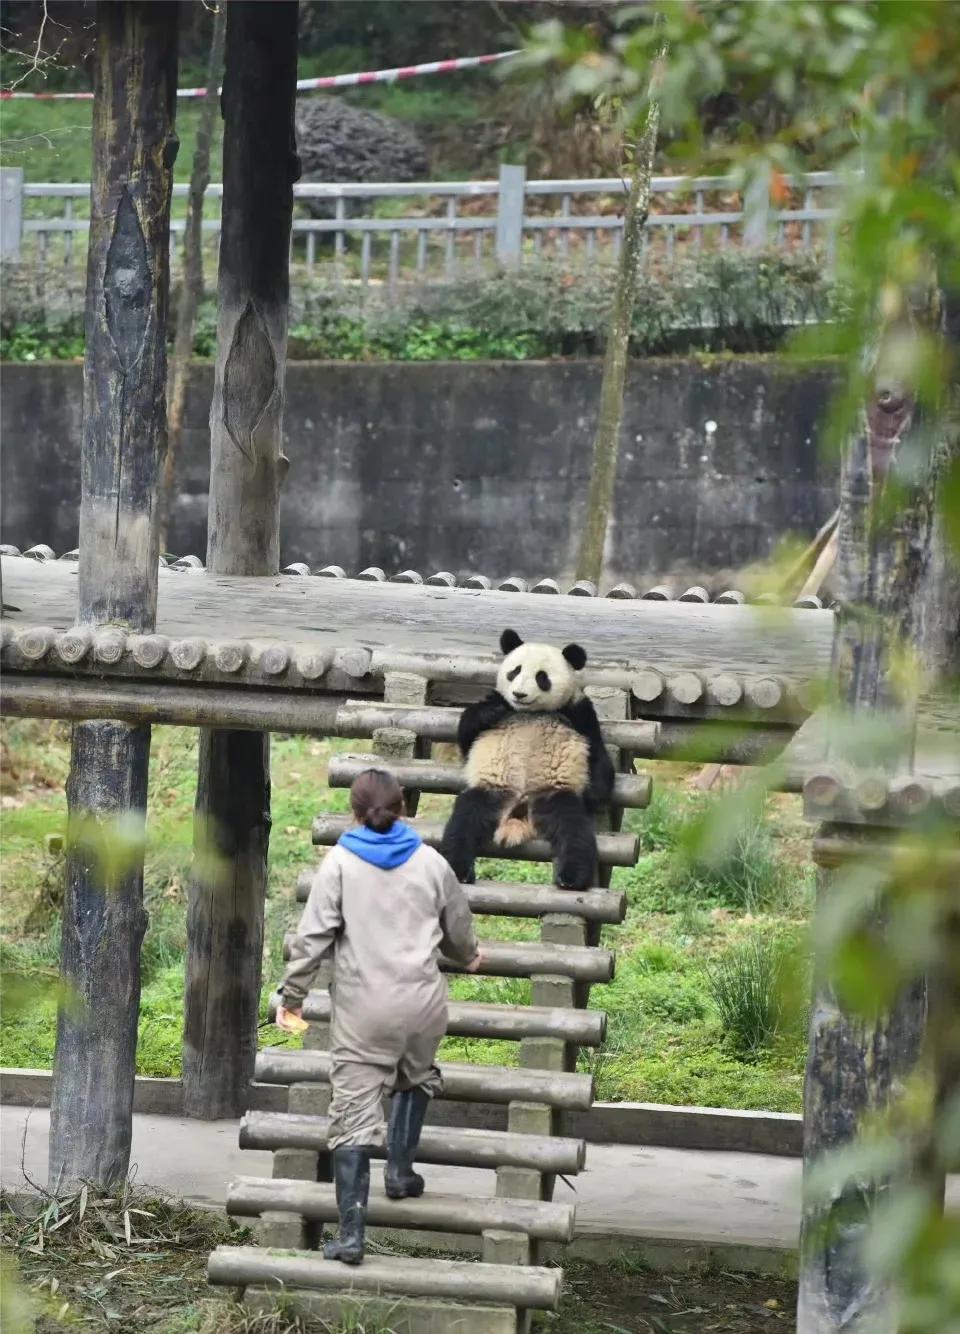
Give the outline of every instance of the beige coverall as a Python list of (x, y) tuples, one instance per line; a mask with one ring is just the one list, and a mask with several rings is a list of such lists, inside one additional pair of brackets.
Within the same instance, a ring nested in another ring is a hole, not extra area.
[(464, 891), (442, 855), (422, 844), (404, 864), (386, 871), (370, 864), (339, 845), (329, 851), (314, 879), (293, 946), (282, 989), (286, 1008), (299, 1008), (322, 961), (332, 947), (335, 951), (332, 989), (330, 1147), (380, 1145), (384, 1141), (383, 1098), (387, 1092), (420, 1086), (432, 1097), (440, 1092), (443, 1081), (433, 1061), (447, 1025), (447, 985), (438, 965), (439, 954), (466, 966), (478, 952), (472, 916)]

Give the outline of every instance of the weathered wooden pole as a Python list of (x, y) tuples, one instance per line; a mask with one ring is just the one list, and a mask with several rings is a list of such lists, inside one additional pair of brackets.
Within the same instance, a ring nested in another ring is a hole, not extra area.
[[(164, 434), (170, 197), (177, 146), (174, 129), (177, 64), (177, 5), (115, 0), (98, 5), (94, 86), (92, 187), (87, 286), (79, 578), (79, 620), (89, 624), (118, 624), (140, 632), (154, 629), (158, 578), (157, 477)], [(48, 1186), (58, 1192), (81, 1180), (107, 1187), (125, 1177), (129, 1162), (140, 984), (140, 947), (147, 920), (142, 901), (143, 858), (135, 836), (145, 819), (150, 727), (105, 721), (75, 725), (67, 793), (69, 818), (61, 971), (67, 994), (59, 1012), (51, 1107)], [(122, 856), (121, 845), (132, 829), (135, 835)]]
[[(288, 294), (288, 260), (293, 201), (292, 187), (299, 174), (294, 125), (298, 6), (295, 0), (249, 0), (228, 5), (224, 91), (223, 208), (219, 278), (218, 354), (211, 417), (211, 461), (207, 561), (211, 573), (274, 576), (279, 568), (279, 491), (287, 466), (281, 447)], [(187, 1115), (214, 1118), (237, 1115), (244, 1107), (256, 1049), (270, 817), (269, 735), (261, 733), (212, 730), (201, 733), (195, 836), (196, 862), (190, 895), (185, 1003), (184, 1094)]]
[[(841, 606), (836, 619), (833, 677), (843, 717), (834, 748), (837, 756), (887, 771), (910, 771), (914, 762), (915, 697), (922, 671), (943, 664), (950, 634), (938, 617), (955, 600), (938, 587), (945, 571), (937, 525), (937, 488), (946, 455), (944, 424), (932, 410), (922, 411), (903, 387), (879, 384), (847, 449), (842, 476), (837, 573)], [(855, 1142), (865, 1116), (888, 1107), (920, 1056), (926, 1019), (926, 988), (922, 981), (912, 984), (880, 1018), (871, 1022), (844, 1012), (828, 979), (821, 980), (813, 999), (805, 1093), (805, 1169), (809, 1170), (827, 1153)], [(861, 1249), (874, 1205), (891, 1183), (853, 1178), (833, 1198), (806, 1202), (802, 1227), (803, 1256), (798, 1307), (798, 1334), (893, 1334), (897, 1315), (886, 1278), (869, 1272)], [(818, 879), (818, 913), (846, 888), (843, 870), (822, 868)], [(900, 471), (897, 458), (908, 436), (928, 467), (919, 469), (915, 457)], [(884, 504), (884, 490), (899, 471), (896, 507)], [(843, 841), (851, 833), (840, 824), (820, 831)], [(878, 903), (872, 930), (884, 930), (882, 903)]]

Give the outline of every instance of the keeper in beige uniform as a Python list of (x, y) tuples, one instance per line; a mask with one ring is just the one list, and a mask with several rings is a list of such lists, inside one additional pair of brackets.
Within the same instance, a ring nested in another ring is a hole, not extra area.
[(330, 1126), (328, 1144), (332, 1150), (340, 1229), (339, 1239), (325, 1244), (325, 1256), (355, 1265), (363, 1259), (371, 1150), (384, 1143), (383, 1096), (392, 1091), (391, 1116), (386, 1131), (387, 1159), (384, 1184), (390, 1199), (422, 1195), (425, 1180), (412, 1169), (428, 1102), (441, 1091), (442, 1081), (434, 1059), (447, 1025), (447, 986), (439, 967), (440, 954), (474, 972), (480, 961), (471, 912), (464, 891), (442, 855), (422, 843), (417, 833), (403, 821), (403, 792), (391, 774), (370, 768), (355, 779), (349, 795), (356, 824), (325, 857), (311, 887), (283, 981), (277, 1024), (288, 1031), (302, 1030), (301, 1007), (321, 962), (333, 950)]

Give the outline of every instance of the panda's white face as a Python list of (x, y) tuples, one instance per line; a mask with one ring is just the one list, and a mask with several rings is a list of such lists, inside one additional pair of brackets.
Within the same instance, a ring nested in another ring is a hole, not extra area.
[(505, 631), (500, 643), (506, 654), (498, 672), (496, 688), (505, 701), (516, 711), (557, 711), (578, 698), (582, 690), (581, 670), (586, 660), (585, 652), (574, 644), (562, 650), (546, 644), (520, 642), (515, 632)]

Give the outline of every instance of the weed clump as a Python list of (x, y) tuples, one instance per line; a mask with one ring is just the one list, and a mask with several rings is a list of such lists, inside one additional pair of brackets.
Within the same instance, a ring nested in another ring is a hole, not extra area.
[(704, 971), (708, 992), (717, 1010), (726, 1039), (740, 1056), (755, 1060), (780, 1037), (795, 1034), (801, 1027), (805, 1007), (801, 998), (805, 989), (796, 943), (781, 935), (769, 937), (754, 935), (735, 945), (715, 961), (705, 964)]

